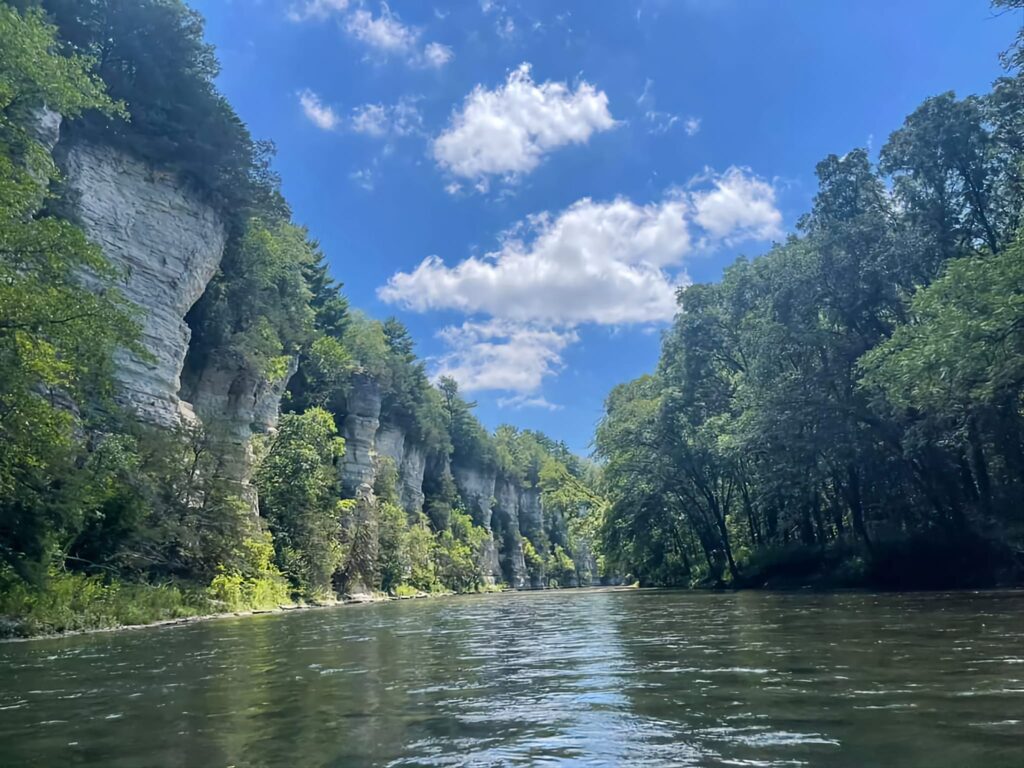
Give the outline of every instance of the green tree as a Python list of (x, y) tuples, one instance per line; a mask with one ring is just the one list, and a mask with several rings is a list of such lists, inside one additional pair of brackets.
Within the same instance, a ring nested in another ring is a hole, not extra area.
[(76, 226), (40, 213), (56, 171), (46, 149), (33, 135), (39, 108), (46, 106), (72, 117), (87, 109), (119, 112), (90, 71), (90, 62), (82, 57), (58, 55), (54, 31), (36, 10), (23, 14), (0, 4), (0, 328), (0, 558), (24, 576), (35, 575), (76, 531), (67, 528), (81, 518), (76, 494), (88, 494), (75, 476), (88, 450), (81, 429), (97, 405), (110, 400), (114, 353), (119, 347), (134, 346), (138, 331), (133, 309), (115, 288), (118, 274)]
[(313, 409), (301, 414), (283, 414), (276, 433), (269, 439), (266, 454), (260, 463), (256, 476), (261, 514), (267, 521), (273, 536), (277, 563), (298, 591), (311, 597), (330, 591), (332, 575), (341, 564), (339, 491), (334, 462), (344, 454), (344, 442), (338, 437), (332, 415), (321, 409)]
[(72, 127), (77, 134), (105, 143), (113, 143), (154, 164), (176, 170), (208, 196), (232, 222), (244, 223), (253, 215), (275, 218), (287, 217), (287, 208), (279, 192), (279, 181), (270, 169), (273, 146), (255, 140), (213, 83), (220, 69), (212, 46), (203, 39), (203, 18), (179, 0), (40, 0), (57, 27), (66, 48), (94, 59), (96, 70), (111, 95), (125, 104), (131, 119), (89, 109), (73, 116)]

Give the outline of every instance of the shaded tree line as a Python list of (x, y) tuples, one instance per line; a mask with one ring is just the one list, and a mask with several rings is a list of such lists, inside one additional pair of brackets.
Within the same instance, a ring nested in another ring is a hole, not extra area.
[(1020, 234), (1024, 159), (1024, 88), (1019, 47), (1006, 56), (1009, 71), (983, 96), (959, 99), (951, 92), (927, 99), (888, 139), (875, 164), (862, 148), (817, 164), (818, 192), (794, 234), (760, 257), (734, 262), (718, 283), (693, 285), (678, 292), (678, 315), (664, 336), (657, 371), (612, 390), (595, 439), (610, 507), (601, 529), (607, 556), (648, 584), (875, 584), (889, 586), (988, 584), (1019, 580), (1024, 573), (1024, 249)]

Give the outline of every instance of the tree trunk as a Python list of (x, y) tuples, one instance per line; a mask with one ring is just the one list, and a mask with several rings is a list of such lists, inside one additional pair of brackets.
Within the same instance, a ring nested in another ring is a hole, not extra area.
[(846, 491), (847, 501), (851, 514), (851, 520), (854, 531), (864, 543), (869, 553), (873, 555), (873, 546), (868, 533), (864, 514), (859, 473), (853, 464), (847, 466), (847, 484)]

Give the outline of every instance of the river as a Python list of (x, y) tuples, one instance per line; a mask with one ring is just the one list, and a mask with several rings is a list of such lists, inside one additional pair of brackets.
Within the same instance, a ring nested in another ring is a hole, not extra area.
[(0, 645), (0, 766), (131, 766), (568, 765), (705, 766), (1024, 766), (1024, 593), (888, 594), (687, 593), (681, 592), (580, 590), (410, 601), (213, 621), (190, 625)]

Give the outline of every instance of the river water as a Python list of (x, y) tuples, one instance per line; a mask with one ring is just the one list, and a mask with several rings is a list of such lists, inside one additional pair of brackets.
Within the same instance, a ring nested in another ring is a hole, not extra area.
[(192, 625), (0, 645), (0, 766), (101, 766), (105, 768), (160, 766), (566, 765), (707, 766), (1007, 766), (1024, 767), (1024, 594), (812, 594), (561, 591), (399, 602), (215, 621)]

